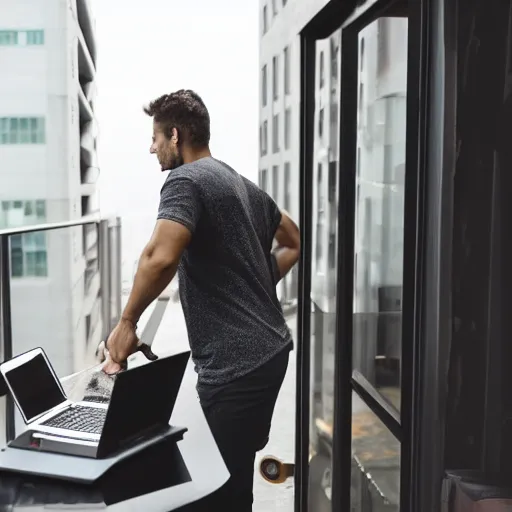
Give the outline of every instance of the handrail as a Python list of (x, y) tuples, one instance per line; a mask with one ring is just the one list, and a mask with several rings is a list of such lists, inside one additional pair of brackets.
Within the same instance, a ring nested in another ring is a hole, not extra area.
[(0, 237), (42, 231), (46, 231), (71, 227), (81, 226), (89, 224), (96, 224), (104, 220), (108, 220), (108, 218), (103, 218), (95, 213), (81, 217), (80, 219), (76, 220), (37, 224), (14, 228), (0, 230)]

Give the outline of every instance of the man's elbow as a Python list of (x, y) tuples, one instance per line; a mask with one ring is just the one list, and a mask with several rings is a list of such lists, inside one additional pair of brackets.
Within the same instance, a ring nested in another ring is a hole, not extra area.
[(143, 252), (140, 262), (140, 264), (157, 272), (164, 272), (172, 269), (176, 269), (180, 259), (168, 251), (163, 251), (149, 245), (148, 245)]

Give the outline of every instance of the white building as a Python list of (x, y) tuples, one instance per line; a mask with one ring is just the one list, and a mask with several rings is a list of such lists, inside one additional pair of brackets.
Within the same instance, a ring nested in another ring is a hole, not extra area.
[[(302, 0), (260, 0), (260, 120), (260, 148), (259, 185), (272, 196), (279, 206), (290, 212), (295, 221), (299, 222), (299, 115), (300, 93), (300, 40), (298, 34), (300, 29), (313, 13), (317, 12), (326, 0), (317, 0), (309, 2)], [(297, 267), (289, 274), (278, 291), (282, 301), (292, 300), (296, 297), (297, 281)]]
[[(74, 220), (99, 210), (95, 184), (99, 173), (96, 158), (97, 128), (94, 116), (96, 47), (94, 36), (94, 24), (88, 0), (0, 0), (0, 68), (2, 72), (0, 83), (0, 229), (35, 224)], [(68, 374), (83, 366), (95, 347), (89, 346), (88, 340), (97, 339), (96, 331), (102, 328), (99, 296), (99, 279), (96, 229), (91, 226), (20, 235), (11, 237), (11, 248), (13, 352), (19, 353), (39, 345), (43, 347), (60, 375)]]

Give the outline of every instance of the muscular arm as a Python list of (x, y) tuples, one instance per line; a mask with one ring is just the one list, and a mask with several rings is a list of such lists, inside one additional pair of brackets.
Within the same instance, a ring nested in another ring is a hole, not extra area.
[(279, 274), (279, 280), (285, 276), (298, 261), (300, 254), (300, 234), (299, 229), (295, 223), (283, 209), (281, 212), (281, 220), (275, 235), (275, 239), (277, 246), (273, 251)]
[(192, 235), (190, 231), (180, 223), (165, 219), (159, 219), (157, 223), (151, 239), (143, 251), (140, 259), (132, 290), (127, 304), (121, 317), (136, 326), (140, 317), (146, 309), (163, 291), (175, 275), (182, 253), (189, 243)]

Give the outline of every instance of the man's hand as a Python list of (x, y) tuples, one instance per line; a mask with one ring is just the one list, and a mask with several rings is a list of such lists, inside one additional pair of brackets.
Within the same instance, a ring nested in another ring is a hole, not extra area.
[(105, 347), (108, 352), (107, 356), (107, 360), (102, 370), (109, 374), (118, 373), (125, 365), (127, 358), (138, 349), (139, 340), (136, 334), (136, 326), (128, 320), (121, 319), (118, 324), (111, 333), (107, 339)]

